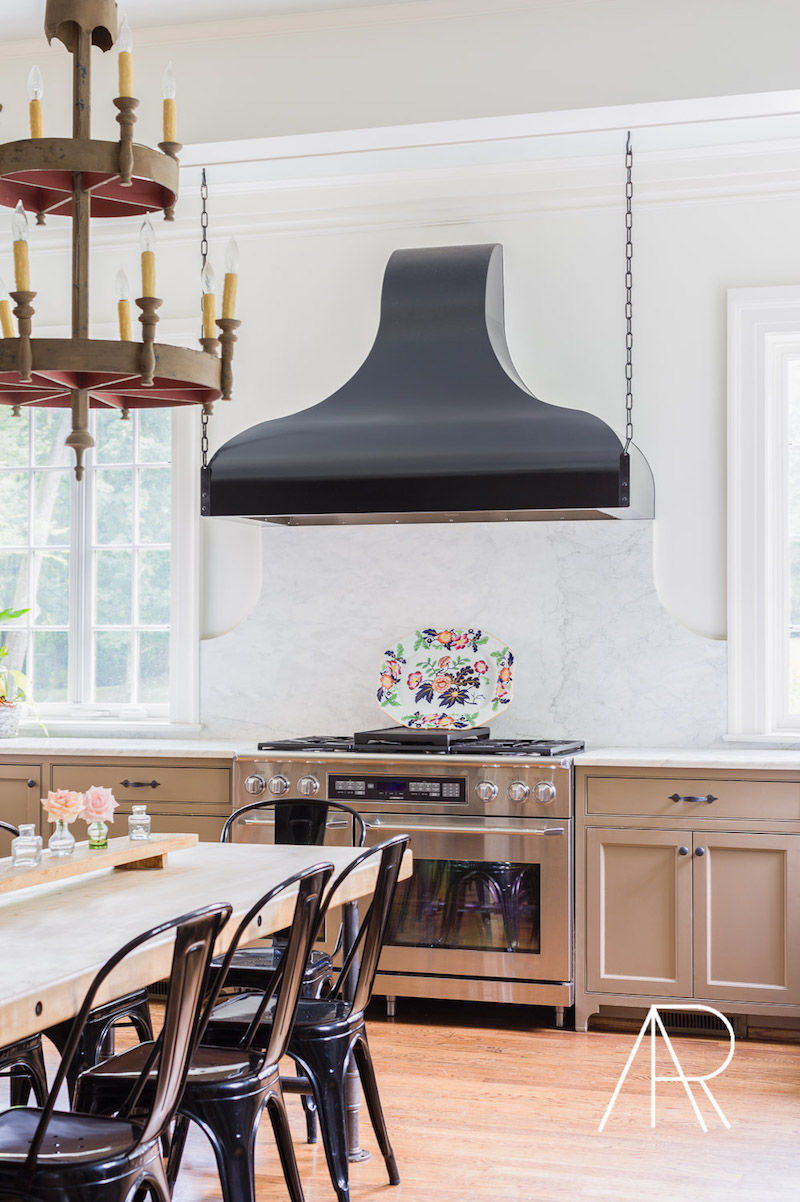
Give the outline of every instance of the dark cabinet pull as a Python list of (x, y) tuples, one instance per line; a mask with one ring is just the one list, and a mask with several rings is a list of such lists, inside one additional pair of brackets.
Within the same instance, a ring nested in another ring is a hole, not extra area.
[(32, 788), (37, 788), (37, 781), (32, 778), (27, 780), (27, 787)]
[(695, 849), (695, 854), (697, 857), (701, 857), (705, 855), (705, 850), (702, 846)]
[(675, 793), (670, 795), (669, 799), (676, 803), (678, 802), (697, 803), (705, 802), (710, 804), (717, 800), (717, 797), (713, 795), (699, 796), (681, 795)]
[(678, 849), (678, 854), (682, 856), (687, 856), (689, 853), (688, 847), (684, 846), (680, 846)]
[(149, 787), (155, 789), (161, 786), (159, 781), (153, 780), (148, 782), (144, 781), (130, 781), (126, 779), (121, 782), (121, 786), (125, 788), (145, 788)]

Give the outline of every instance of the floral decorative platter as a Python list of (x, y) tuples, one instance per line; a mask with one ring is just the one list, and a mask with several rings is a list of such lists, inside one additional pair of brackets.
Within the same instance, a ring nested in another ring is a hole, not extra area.
[(489, 633), (479, 629), (427, 628), (411, 633), (385, 652), (377, 693), (378, 702), (386, 714), (399, 724), (412, 728), (464, 729), (483, 725), (512, 701), (514, 656), (509, 647)]

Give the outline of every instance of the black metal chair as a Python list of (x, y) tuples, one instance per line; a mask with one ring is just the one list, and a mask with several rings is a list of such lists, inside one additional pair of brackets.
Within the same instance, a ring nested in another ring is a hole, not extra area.
[[(41, 1109), (15, 1108), (0, 1114), (0, 1197), (21, 1196), (43, 1202), (127, 1202), (149, 1196), (159, 1202), (169, 1202), (170, 1193), (159, 1145), (174, 1115), (184, 1085), (188, 1064), (198, 1038), (200, 1014), (210, 961), (218, 933), (232, 911), (229, 905), (215, 904), (167, 921), (130, 941), (105, 964), (92, 983), (74, 1022), (62, 1061), (45, 1104)], [(175, 931), (164, 1026), (158, 1040), (150, 1046), (150, 1057), (114, 1117), (99, 1117), (55, 1110), (57, 1096), (64, 1082), (98, 990), (118, 964), (144, 944)], [(151, 1105), (146, 1115), (131, 1117), (152, 1072), (156, 1072)]]
[[(323, 846), (328, 829), (350, 827), (352, 847), (364, 847), (367, 825), (356, 810), (342, 802), (317, 799), (290, 799), (282, 798), (252, 802), (234, 811), (224, 824), (220, 837), (222, 843), (229, 841), (235, 823), (248, 812), (269, 809), (274, 810), (274, 838), (276, 844), (286, 845)], [(278, 933), (272, 938), (272, 946), (240, 949), (234, 958), (226, 979), (226, 986), (237, 989), (262, 988), (267, 976), (274, 970), (285, 943), (285, 933)], [(332, 953), (311, 949), (305, 971), (301, 997), (320, 997), (328, 993), (333, 986), (334, 974), (332, 958), (340, 948), (344, 929), (340, 927)], [(317, 1139), (316, 1108), (312, 1095), (304, 1095), (302, 1099), (307, 1129), (307, 1142), (315, 1143)], [(332, 820), (328, 817), (331, 810), (338, 811), (340, 818)], [(212, 967), (217, 971), (220, 963), (218, 959)]]
[[(11, 1106), (25, 1106), (32, 1092), (38, 1105), (43, 1106), (47, 1097), (47, 1083), (41, 1039), (39, 1034), (7, 1046), (0, 1048), (0, 1078), (9, 1078), (10, 1100)], [(18, 827), (0, 819), (0, 829), (15, 837), (19, 835)]]
[[(329, 1171), (339, 1202), (350, 1201), (346, 1122), (345, 1081), (349, 1059), (353, 1056), (361, 1079), (369, 1114), (393, 1186), (401, 1181), (385, 1124), (366, 1034), (364, 1012), (371, 995), (402, 860), (409, 836), (399, 835), (362, 852), (331, 884), (329, 899), (356, 867), (375, 857), (381, 858), (375, 890), (355, 941), (346, 954), (333, 991), (324, 998), (304, 998), (300, 1000), (288, 1051), (305, 1076), (281, 1079), (285, 1092), (312, 1093), (317, 1107)], [(235, 1046), (260, 1015), (259, 994), (242, 993), (215, 1007), (206, 1029), (206, 1039), (216, 1045)], [(260, 1029), (254, 1040), (262, 1046), (270, 1040), (270, 1013), (260, 1017)]]
[[(327, 832), (335, 824), (328, 819), (330, 809), (347, 816), (335, 826), (352, 824), (352, 847), (364, 847), (367, 827), (361, 815), (351, 807), (341, 802), (312, 799), (271, 799), (249, 803), (233, 812), (224, 824), (220, 837), (222, 843), (229, 842), (234, 825), (244, 814), (256, 810), (273, 809), (275, 817), (275, 843), (280, 845), (323, 846)], [(233, 958), (226, 980), (227, 988), (263, 988), (265, 976), (274, 970), (285, 943), (285, 933), (277, 933), (273, 938), (272, 946), (240, 949)], [(332, 985), (334, 975), (331, 954), (312, 948), (304, 974), (302, 996), (317, 997), (325, 994)], [(211, 970), (217, 970), (222, 961), (218, 957)], [(333, 954), (338, 950), (341, 940), (341, 929)]]
[[(254, 1146), (260, 1118), (265, 1106), (269, 1111), (286, 1182), (293, 1202), (304, 1201), (281, 1088), (279, 1062), (285, 1054), (302, 986), (304, 968), (317, 928), (324, 889), (334, 869), (331, 863), (320, 863), (288, 878), (263, 896), (241, 921), (221, 966), (206, 1008), (206, 1016), (211, 1015), (241, 938), (259, 922), (262, 910), (281, 895), (298, 888), (287, 944), (263, 990), (258, 995), (253, 1017), (233, 1047), (223, 1048), (208, 1045), (203, 1036), (191, 1060), (170, 1150), (168, 1177), (171, 1187), (177, 1177), (189, 1120), (196, 1122), (210, 1139), (216, 1157), (224, 1202), (255, 1202)], [(149, 1045), (139, 1045), (83, 1073), (78, 1084), (76, 1107), (94, 1113), (113, 1113), (149, 1064)], [(266, 1012), (271, 1016), (268, 1041), (262, 1050), (254, 1049), (254, 1041)]]

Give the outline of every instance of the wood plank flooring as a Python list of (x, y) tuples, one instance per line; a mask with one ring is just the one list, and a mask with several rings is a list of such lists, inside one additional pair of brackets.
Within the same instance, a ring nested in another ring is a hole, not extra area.
[[(362, 1115), (362, 1143), (374, 1154), (368, 1162), (351, 1166), (352, 1202), (758, 1202), (797, 1202), (800, 1197), (800, 1045), (739, 1040), (731, 1066), (709, 1086), (731, 1125), (726, 1130), (697, 1085), (695, 1091), (709, 1130), (703, 1134), (680, 1083), (658, 1085), (656, 1128), (651, 1130), (649, 1110), (649, 1052), (642, 1048), (602, 1136), (597, 1129), (633, 1044), (634, 1035), (608, 1032), (576, 1033), (549, 1029), (552, 1011), (399, 999), (397, 1021), (386, 1022), (381, 999), (374, 1000), (369, 1032), (383, 1103), (402, 1178), (400, 1187), (390, 1188), (365, 1111)], [(212, 1153), (203, 1134), (191, 1131), (175, 1202), (208, 1202), (221, 1196)], [(335, 1202), (321, 1144), (307, 1146), (299, 1098), (287, 1100), (307, 1202)], [(287, 1197), (269, 1124), (263, 1123), (257, 1146), (258, 1202), (285, 1202)], [(675, 1038), (673, 1043), (686, 1073), (701, 1074), (719, 1066), (727, 1052), (727, 1044), (704, 1038)], [(661, 1050), (657, 1072), (670, 1075), (675, 1069)]]

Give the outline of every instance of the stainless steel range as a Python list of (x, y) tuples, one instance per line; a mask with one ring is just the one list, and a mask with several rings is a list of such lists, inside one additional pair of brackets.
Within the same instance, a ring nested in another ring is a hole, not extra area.
[[(563, 1022), (563, 1008), (573, 1003), (573, 822), (572, 753), (583, 748), (581, 743), (495, 740), (484, 727), (474, 731), (422, 732), (401, 729), (363, 733), (350, 739), (324, 738), (259, 744), (259, 756), (238, 759), (237, 806), (260, 795), (277, 799), (313, 797), (344, 801), (361, 812), (368, 825), (368, 841), (373, 843), (400, 831), (410, 833), (415, 865), (413, 876), (397, 893), (375, 990), (386, 995), (392, 1009), (395, 996), (420, 996), (554, 1005), (557, 1024)], [(272, 841), (272, 817), (254, 810), (238, 825), (234, 837), (242, 841)], [(330, 814), (331, 835), (348, 841), (339, 816)]]

